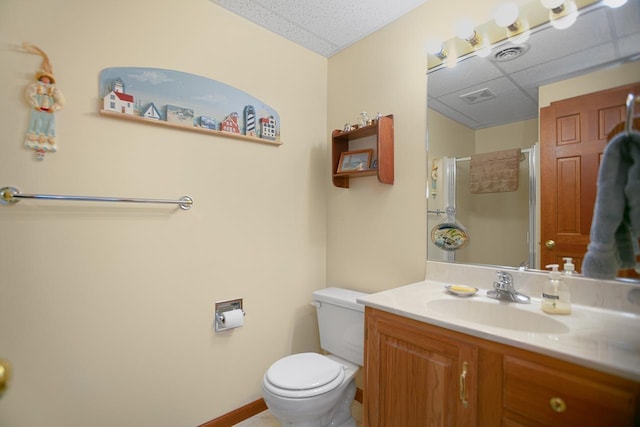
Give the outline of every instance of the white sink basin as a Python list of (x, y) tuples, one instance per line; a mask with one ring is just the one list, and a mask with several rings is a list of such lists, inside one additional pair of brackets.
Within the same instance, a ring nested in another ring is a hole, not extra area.
[(476, 299), (438, 299), (427, 302), (427, 309), (435, 313), (444, 320), (452, 319), (480, 324), (491, 327), (534, 333), (559, 334), (570, 332), (569, 326), (543, 313), (530, 311), (530, 306), (523, 307), (514, 303), (495, 301), (487, 301)]

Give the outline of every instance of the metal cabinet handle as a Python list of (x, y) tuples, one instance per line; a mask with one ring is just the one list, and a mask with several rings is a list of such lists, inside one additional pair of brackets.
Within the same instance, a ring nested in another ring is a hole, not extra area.
[(464, 408), (468, 408), (468, 403), (466, 393), (466, 379), (468, 363), (467, 362), (463, 362), (463, 367), (459, 377), (460, 386), (459, 389), (459, 395), (460, 401), (461, 401)]
[(0, 359), (0, 398), (8, 386), (8, 384), (10, 377), (11, 371), (9, 362), (6, 360)]
[(549, 249), (551, 249), (555, 248), (556, 244), (556, 242), (555, 241), (550, 239), (545, 242), (545, 246)]
[(559, 413), (565, 412), (567, 408), (567, 406), (563, 399), (559, 397), (552, 397), (550, 400), (550, 406), (553, 411)]

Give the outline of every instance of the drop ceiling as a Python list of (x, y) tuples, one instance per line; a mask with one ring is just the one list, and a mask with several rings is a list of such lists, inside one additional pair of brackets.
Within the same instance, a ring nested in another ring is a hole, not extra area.
[(359, 0), (355, 1), (333, 0), (210, 0), (214, 3), (264, 28), (325, 57), (329, 57), (397, 19), (426, 2), (426, 0)]
[[(640, 0), (628, 0), (627, 4), (619, 8), (597, 7), (582, 13), (575, 24), (567, 30), (557, 30), (548, 26), (532, 35), (525, 45), (525, 54), (510, 61), (499, 62), (493, 58), (469, 57), (453, 68), (444, 68), (428, 73), (428, 106), (440, 113), (473, 129), (479, 129), (538, 117), (538, 87), (627, 61), (640, 60)], [(428, 0), (364, 0), (352, 1), (330, 0), (210, 0), (218, 5), (266, 29), (325, 57), (329, 57), (388, 24), (426, 2)], [(506, 43), (501, 49), (515, 46)]]
[[(576, 23), (568, 29), (560, 30), (547, 26), (532, 35), (524, 45), (505, 44), (498, 48), (487, 58), (475, 56), (460, 62), (453, 68), (441, 68), (428, 74), (428, 107), (472, 129), (480, 129), (538, 117), (538, 87), (588, 73), (606, 67), (611, 67), (624, 62), (640, 60), (640, 0), (630, 0), (621, 8), (598, 7), (581, 13)], [(525, 53), (514, 59), (501, 62), (494, 57), (504, 49), (522, 48)]]

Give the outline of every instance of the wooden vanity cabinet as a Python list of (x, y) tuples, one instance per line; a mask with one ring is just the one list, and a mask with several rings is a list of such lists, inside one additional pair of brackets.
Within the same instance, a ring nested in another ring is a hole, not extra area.
[(503, 424), (517, 426), (580, 426), (638, 426), (638, 407), (640, 394), (638, 385), (626, 380), (547, 357), (538, 357), (534, 354), (522, 355), (511, 355), (506, 350), (503, 356)]
[(474, 337), (375, 309), (365, 307), (365, 324), (364, 425), (386, 427), (453, 426), (635, 426), (640, 425), (640, 383), (635, 382), (536, 353)]
[(369, 427), (470, 426), (476, 425), (477, 351), (473, 346), (440, 333), (425, 333), (422, 323), (366, 307), (365, 324), (365, 367), (364, 424)]

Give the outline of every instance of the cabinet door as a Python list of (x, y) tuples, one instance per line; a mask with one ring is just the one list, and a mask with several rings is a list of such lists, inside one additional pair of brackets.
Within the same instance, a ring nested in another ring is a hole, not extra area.
[(365, 426), (419, 427), (424, 426), (474, 426), (476, 410), (477, 351), (474, 347), (435, 332), (430, 325), (366, 307), (366, 337), (364, 410)]

